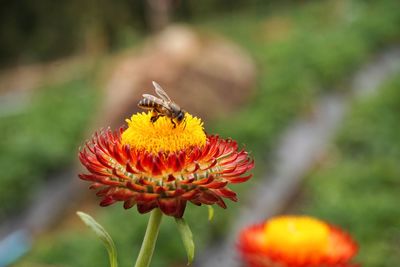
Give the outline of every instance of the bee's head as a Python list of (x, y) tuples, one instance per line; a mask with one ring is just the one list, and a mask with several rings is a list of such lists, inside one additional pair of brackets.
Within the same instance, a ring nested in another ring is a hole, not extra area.
[(185, 111), (181, 110), (178, 114), (176, 118), (177, 122), (180, 123), (184, 120), (185, 116)]

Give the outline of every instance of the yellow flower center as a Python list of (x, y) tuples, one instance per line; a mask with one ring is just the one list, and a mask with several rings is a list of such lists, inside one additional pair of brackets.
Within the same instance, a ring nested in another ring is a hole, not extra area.
[(206, 142), (206, 135), (203, 129), (203, 123), (200, 118), (194, 117), (188, 113), (185, 114), (185, 119), (179, 124), (175, 122), (176, 126), (175, 128), (170, 118), (166, 117), (167, 116), (160, 117), (153, 123), (151, 122), (152, 112), (146, 113), (139, 113), (132, 115), (131, 119), (126, 120), (128, 127), (122, 134), (122, 144), (129, 144), (133, 149), (143, 150), (154, 153), (163, 152), (174, 152), (186, 149), (195, 146), (203, 146)]
[(310, 217), (302, 216), (280, 216), (267, 222), (264, 230), (265, 244), (267, 250), (270, 249), (288, 257), (299, 259), (314, 258), (322, 255), (326, 252), (329, 242), (329, 229), (328, 225), (321, 221)]

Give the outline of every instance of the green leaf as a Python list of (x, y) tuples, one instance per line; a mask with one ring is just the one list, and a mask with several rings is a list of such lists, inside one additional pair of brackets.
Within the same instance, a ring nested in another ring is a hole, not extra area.
[(211, 221), (213, 220), (214, 216), (214, 209), (211, 205), (207, 205), (208, 209), (208, 220)]
[(176, 222), (186, 251), (188, 260), (188, 265), (189, 265), (193, 262), (195, 246), (193, 240), (193, 236), (189, 226), (183, 218), (176, 218)]
[(118, 267), (117, 258), (117, 253), (115, 245), (111, 237), (103, 227), (98, 223), (89, 215), (83, 212), (78, 211), (77, 214), (84, 223), (93, 230), (103, 243), (107, 250), (111, 267)]

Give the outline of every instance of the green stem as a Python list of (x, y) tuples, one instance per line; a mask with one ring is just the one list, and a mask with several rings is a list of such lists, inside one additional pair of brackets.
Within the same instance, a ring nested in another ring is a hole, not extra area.
[(149, 221), (147, 227), (142, 245), (136, 262), (135, 267), (149, 267), (155, 246), (160, 226), (162, 218), (162, 212), (157, 208), (151, 212)]

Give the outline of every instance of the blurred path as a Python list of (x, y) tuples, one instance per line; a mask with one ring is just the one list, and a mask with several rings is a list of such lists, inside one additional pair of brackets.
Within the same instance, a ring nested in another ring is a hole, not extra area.
[(292, 124), (283, 135), (276, 149), (273, 169), (257, 180), (252, 191), (250, 202), (242, 204), (237, 220), (233, 225), (226, 240), (222, 240), (217, 244), (199, 255), (194, 266), (199, 267), (237, 267), (241, 265), (235, 250), (235, 244), (239, 231), (245, 226), (262, 221), (283, 211), (297, 193), (302, 180), (324, 152), (339, 128), (345, 113), (350, 106), (352, 100), (368, 96), (376, 92), (385, 80), (400, 70), (400, 46), (384, 52), (358, 70), (350, 81), (348, 90), (344, 90), (340, 93), (330, 92), (320, 97), (316, 102), (313, 108), (313, 116), (299, 119)]
[(40, 88), (45, 85), (55, 84), (80, 77), (89, 70), (92, 69), (96, 62), (95, 57), (82, 55), (61, 59), (47, 63), (38, 63), (29, 65), (19, 66), (7, 69), (0, 70), (0, 117), (13, 115), (23, 111), (30, 102), (33, 91)]
[(61, 82), (80, 75), (81, 72), (90, 68), (96, 60), (93, 56), (79, 55), (57, 60), (52, 62), (44, 63), (39, 63), (28, 65), (19, 66), (7, 69), (0, 70), (0, 95), (12, 92), (25, 92), (33, 90), (44, 84)]
[[(7, 266), (29, 250), (33, 242), (34, 236), (53, 225), (61, 216), (65, 210), (65, 203), (70, 203), (77, 200), (70, 197), (79, 193), (82, 188), (77, 179), (69, 179), (77, 174), (72, 169), (62, 171), (50, 179), (35, 195), (28, 207), (16, 214), (9, 215), (7, 219), (0, 222), (0, 267)], [(96, 64), (96, 58), (89, 56), (77, 56), (46, 63), (41, 63), (16, 67), (4, 70), (0, 70), (0, 117), (13, 115), (25, 111), (26, 106), (30, 104), (31, 96), (35, 90), (45, 85), (55, 84), (83, 76), (81, 72), (87, 72)]]
[[(54, 225), (62, 216), (65, 212), (70, 210), (72, 206), (76, 206), (81, 199), (75, 196), (82, 195), (81, 193), (84, 189), (77, 179), (70, 179), (77, 174), (74, 168), (60, 173), (51, 179), (37, 192), (36, 197), (30, 204), (25, 211), (15, 216), (10, 216), (7, 221), (0, 222), (0, 267), (4, 267), (8, 266), (29, 251), (34, 242), (35, 236)], [(64, 203), (69, 203), (68, 208)]]

